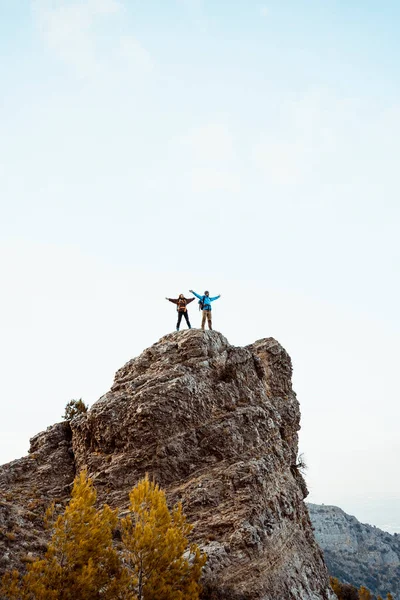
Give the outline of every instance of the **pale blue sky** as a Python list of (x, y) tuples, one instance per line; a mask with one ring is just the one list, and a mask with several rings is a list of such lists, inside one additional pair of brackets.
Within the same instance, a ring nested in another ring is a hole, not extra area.
[(3, 285), (0, 301), (1, 337), (0, 345), (2, 404), (0, 463), (26, 453), (29, 437), (58, 419), (68, 399), (81, 396), (91, 404), (110, 387), (114, 370), (174, 327), (175, 314), (163, 299), (191, 289), (223, 294), (215, 309), (216, 326), (236, 345), (273, 335), (286, 347), (294, 360), (294, 381), (303, 413), (300, 445), (309, 462), (308, 479), (312, 501), (337, 505), (375, 524), (400, 531), (400, 483), (397, 477), (399, 405), (397, 374), (399, 331), (399, 227), (400, 77), (398, 67), (400, 5), (396, 2), (312, 0), (258, 2), (203, 0), (0, 0), (0, 273)]

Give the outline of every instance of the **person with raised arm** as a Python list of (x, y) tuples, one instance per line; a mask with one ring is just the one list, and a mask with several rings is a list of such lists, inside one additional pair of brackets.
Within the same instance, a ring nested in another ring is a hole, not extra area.
[(192, 290), (188, 290), (195, 296), (199, 299), (199, 306), (202, 311), (202, 320), (201, 327), (204, 331), (205, 327), (206, 318), (207, 320), (209, 329), (212, 330), (212, 321), (211, 312), (212, 310), (211, 303), (216, 300), (222, 296), (220, 294), (214, 297), (209, 297), (209, 291), (205, 291), (203, 297)]
[(185, 319), (189, 329), (191, 329), (191, 326), (187, 309), (187, 305), (194, 300), (194, 298), (186, 299), (183, 294), (179, 294), (179, 296), (177, 299), (167, 298), (166, 299), (171, 302), (177, 305), (178, 319), (176, 327), (176, 331), (179, 331), (181, 321), (183, 315)]

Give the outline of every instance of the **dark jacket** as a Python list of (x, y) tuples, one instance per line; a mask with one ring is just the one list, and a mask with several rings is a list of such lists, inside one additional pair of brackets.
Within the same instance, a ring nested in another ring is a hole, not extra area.
[(186, 299), (188, 298), (180, 298), (174, 299), (168, 298), (169, 301), (177, 305), (177, 311), (180, 312), (186, 312), (187, 310), (186, 305), (188, 304), (194, 300), (194, 298)]

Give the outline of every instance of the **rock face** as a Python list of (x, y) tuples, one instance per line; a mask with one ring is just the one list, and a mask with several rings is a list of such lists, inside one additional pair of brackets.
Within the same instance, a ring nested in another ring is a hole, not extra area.
[(348, 515), (341, 509), (335, 506), (307, 504), (316, 538), (324, 553), (326, 562), (331, 575), (339, 578), (342, 582), (351, 584), (357, 587), (365, 585), (376, 595), (386, 596), (390, 591), (396, 598), (400, 598), (400, 535), (392, 535), (368, 524), (362, 524), (353, 516)]
[[(164, 488), (171, 503), (181, 500), (189, 519), (194, 525), (193, 538), (207, 552), (209, 559), (204, 573), (205, 587), (204, 598), (240, 600), (327, 599), (332, 597), (321, 552), (315, 542), (307, 509), (303, 501), (307, 491), (297, 467), (297, 434), (300, 416), (298, 403), (291, 387), (291, 361), (284, 349), (272, 338), (261, 340), (245, 348), (232, 347), (220, 333), (191, 330), (168, 335), (117, 371), (112, 389), (91, 407), (88, 413), (75, 418), (70, 424), (59, 424), (33, 439), (30, 456), (0, 468), (0, 489), (5, 498), (0, 505), (3, 534), (0, 543), (8, 557), (0, 565), (3, 570), (18, 562), (25, 551), (37, 552), (45, 539), (39, 520), (41, 505), (52, 498), (65, 502), (76, 471), (86, 466), (96, 485), (99, 500), (119, 508), (122, 513), (127, 509), (129, 491), (146, 472)], [(30, 537), (23, 548), (21, 537), (28, 522)], [(31, 502), (38, 502), (37, 513), (28, 508)], [(14, 528), (14, 539), (6, 536)]]
[(71, 444), (71, 431), (68, 422), (57, 424), (32, 438), (29, 456), (0, 467), (0, 576), (6, 570), (13, 568), (21, 569), (21, 563), (27, 562), (45, 550), (47, 538), (43, 529), (43, 519), (45, 510), (52, 500), (62, 503), (68, 497), (75, 474), (75, 468)]

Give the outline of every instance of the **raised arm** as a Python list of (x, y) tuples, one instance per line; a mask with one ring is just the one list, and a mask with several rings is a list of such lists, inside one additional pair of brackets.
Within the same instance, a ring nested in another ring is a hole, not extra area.
[(202, 299), (202, 296), (201, 296), (192, 290), (188, 290), (193, 294), (194, 294), (194, 297), (195, 295), (198, 299)]
[(195, 298), (190, 298), (188, 299), (184, 298), (186, 299), (186, 303), (189, 304), (191, 302), (195, 300)]
[(220, 295), (219, 295), (215, 297), (211, 297), (209, 298), (210, 302), (211, 302), (220, 298), (222, 296)]
[(171, 302), (175, 304), (178, 304), (178, 299), (166, 298), (168, 297), (164, 298)]

